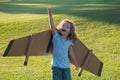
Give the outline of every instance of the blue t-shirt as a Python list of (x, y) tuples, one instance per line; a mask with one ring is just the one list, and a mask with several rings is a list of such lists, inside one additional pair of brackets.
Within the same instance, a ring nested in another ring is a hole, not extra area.
[(68, 52), (69, 46), (73, 45), (73, 42), (69, 39), (68, 38), (65, 42), (62, 37), (59, 33), (55, 32), (57, 33), (53, 36), (53, 42), (52, 40), (53, 44), (53, 55), (52, 62), (52, 66), (62, 68), (70, 68), (69, 57), (68, 56)]

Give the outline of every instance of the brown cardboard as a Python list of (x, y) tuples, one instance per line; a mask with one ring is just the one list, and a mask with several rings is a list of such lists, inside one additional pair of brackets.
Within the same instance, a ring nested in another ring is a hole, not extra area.
[[(38, 33), (28, 36), (12, 40), (10, 42), (4, 54), (2, 55), (5, 56), (26, 56), (24, 65), (26, 65), (28, 60), (28, 57), (31, 56), (39, 56), (46, 55), (49, 51), (51, 47), (51, 42), (52, 44), (51, 39), (52, 39), (51, 36), (51, 31), (49, 30), (48, 30)], [(77, 39), (73, 47), (73, 48), (77, 62), (80, 68), (81, 66), (82, 70), (84, 69), (96, 75), (100, 76), (101, 74), (103, 63), (91, 52), (93, 51), (91, 51), (78, 39)], [(74, 63), (71, 59), (70, 57), (70, 61), (73, 65)]]
[[(29, 53), (30, 55), (31, 56), (45, 55), (46, 54), (46, 50), (48, 46), (49, 41), (51, 36), (51, 31), (50, 30), (46, 30), (48, 31), (44, 31), (39, 33), (34, 34), (33, 37), (34, 37), (31, 43), (32, 47), (31, 45)], [(17, 39), (11, 40), (3, 56), (25, 56), (26, 54), (27, 46), (29, 43), (28, 44), (30, 36), (26, 36), (26, 37), (19, 38)]]

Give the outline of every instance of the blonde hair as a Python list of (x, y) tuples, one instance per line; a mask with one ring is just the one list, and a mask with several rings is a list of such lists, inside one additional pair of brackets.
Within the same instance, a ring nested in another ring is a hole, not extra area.
[(76, 38), (77, 40), (76, 30), (75, 32), (75, 27), (74, 23), (70, 20), (68, 19), (64, 19), (64, 21), (63, 19), (57, 27), (58, 33), (60, 29), (62, 25), (62, 24), (66, 22), (70, 24), (70, 34), (67, 36), (75, 43)]

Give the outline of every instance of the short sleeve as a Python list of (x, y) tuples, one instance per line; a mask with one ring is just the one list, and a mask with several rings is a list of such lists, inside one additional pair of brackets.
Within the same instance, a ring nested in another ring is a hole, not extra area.
[(58, 32), (56, 32), (53, 36), (53, 42), (55, 40), (58, 35)]
[(74, 44), (72, 40), (70, 40), (70, 46), (74, 46)]

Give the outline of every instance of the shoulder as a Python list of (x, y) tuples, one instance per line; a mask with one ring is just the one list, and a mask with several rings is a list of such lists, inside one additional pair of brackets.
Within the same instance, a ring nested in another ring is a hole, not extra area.
[(60, 35), (57, 31), (53, 36), (53, 40), (60, 37)]
[(60, 35), (57, 31), (53, 36), (53, 37), (60, 36)]
[(69, 46), (73, 46), (74, 45), (73, 41), (69, 39), (68, 42), (69, 40)]

